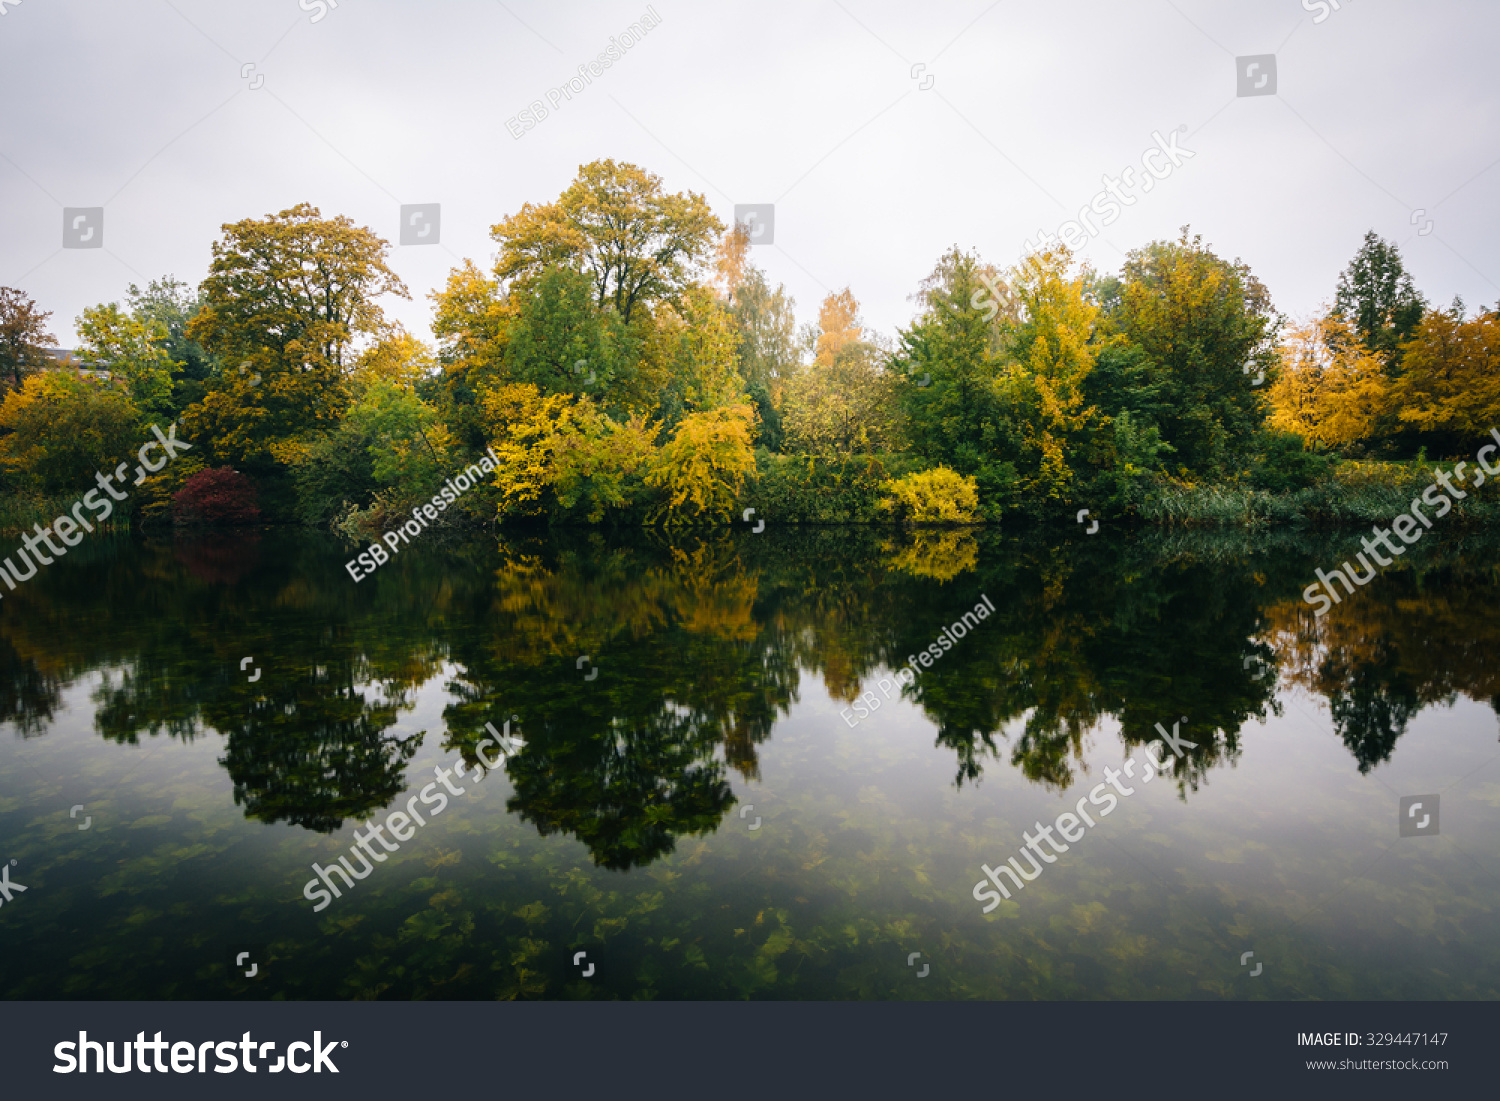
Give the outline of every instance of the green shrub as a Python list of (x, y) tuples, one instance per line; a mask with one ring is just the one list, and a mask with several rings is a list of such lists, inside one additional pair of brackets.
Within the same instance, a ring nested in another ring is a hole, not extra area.
[[(1311, 486), (1277, 494), (1241, 485), (1195, 485), (1159, 476), (1133, 485), (1130, 504), (1139, 520), (1170, 526), (1260, 526), (1269, 524), (1346, 525), (1365, 526), (1390, 523), (1435, 483), (1432, 467), (1415, 464), (1344, 462)], [(1488, 486), (1475, 491), (1472, 477), (1464, 489), (1467, 498), (1452, 503), (1451, 511), (1436, 523), (1446, 525), (1492, 524), (1500, 521), (1500, 491), (1492, 493)]]
[[(0, 492), (0, 535), (16, 535), (32, 532), (36, 525), (48, 526), (59, 516), (67, 515), (83, 494), (64, 494), (48, 495), (25, 493)], [(128, 499), (122, 502), (115, 502), (113, 511), (107, 520), (100, 522), (90, 514), (90, 522), (97, 528), (108, 530), (117, 528), (129, 529), (134, 501)]]
[(1261, 434), (1257, 442), (1256, 455), (1249, 472), (1249, 482), (1254, 489), (1278, 493), (1284, 493), (1308, 488), (1329, 476), (1339, 463), (1337, 456), (1315, 453), (1305, 449), (1302, 438), (1292, 433), (1268, 431)]
[(886, 454), (851, 456), (784, 455), (757, 450), (757, 478), (742, 491), (738, 506), (757, 508), (756, 516), (786, 523), (866, 523), (883, 519), (879, 506), (882, 484), (919, 468), (921, 461), (912, 456)]

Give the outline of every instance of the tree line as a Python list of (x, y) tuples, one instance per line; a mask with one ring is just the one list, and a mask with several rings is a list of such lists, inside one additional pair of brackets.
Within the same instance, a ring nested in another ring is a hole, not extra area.
[(867, 328), (850, 287), (827, 295), (813, 324), (798, 327), (793, 298), (754, 264), (745, 228), (721, 223), (698, 193), (667, 194), (659, 178), (636, 166), (602, 159), (586, 166), (555, 201), (526, 205), (491, 228), (499, 252), (489, 272), (466, 260), (434, 294), (430, 344), (387, 319), (380, 303), (410, 293), (388, 263), (389, 244), (372, 230), (306, 205), (224, 226), (205, 280), (195, 288), (170, 276), (84, 311), (77, 323), (83, 372), (54, 366), (46, 312), (19, 290), (0, 287), (0, 490), (13, 497), (65, 494), (134, 449), (149, 423), (178, 422), (195, 452), (141, 487), (134, 506), (144, 519), (182, 518), (184, 485), (212, 472), (218, 517), (257, 515), (237, 494), (255, 494), (266, 517), (367, 532), (431, 494), (430, 488), (492, 447), (500, 462), (491, 481), (464, 506), (471, 519), (684, 524), (733, 520), (748, 501), (793, 518), (958, 521), (1135, 510), (1144, 496), (1176, 486), (1223, 485), (1286, 493), (1331, 476), (1341, 463), (1470, 454), (1474, 439), (1500, 424), (1500, 315), (1431, 306), (1412, 284), (1395, 246), (1368, 233), (1324, 309), (1297, 324), (1282, 315), (1246, 263), (1224, 259), (1191, 232), (1132, 251), (1117, 274), (1099, 274), (1060, 245), (1031, 253), (1006, 271), (954, 245), (912, 293), (916, 316), (892, 338)]

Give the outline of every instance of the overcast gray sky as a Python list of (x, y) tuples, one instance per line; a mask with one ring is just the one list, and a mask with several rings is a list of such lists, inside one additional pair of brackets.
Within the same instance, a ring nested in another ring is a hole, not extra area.
[[(1007, 266), (1040, 231), (1055, 232), (1129, 166), (1138, 178), (1155, 133), (1184, 152), (1145, 193), (1141, 183), (1079, 254), (1099, 269), (1116, 270), (1127, 251), (1190, 224), (1221, 255), (1247, 260), (1283, 312), (1303, 317), (1332, 296), (1337, 276), (1369, 228), (1398, 243), (1421, 291), (1441, 305), (1460, 293), (1472, 308), (1500, 301), (1500, 120), (1500, 2), (1335, 0), (1022, 0), (743, 2), (652, 0), (660, 22), (609, 68), (554, 107), (548, 97), (646, 12), (646, 3), (442, 0), (0, 0), (0, 284), (20, 287), (53, 313), (53, 333), (71, 346), (78, 312), (164, 273), (200, 281), (221, 224), (309, 202), (398, 240), (401, 204), (440, 203), (440, 244), (392, 247), (392, 261), (414, 298), (387, 303), (390, 315), (430, 342), (430, 292), (464, 256), (489, 264), (489, 227), (527, 201), (552, 201), (587, 161), (610, 156), (657, 172), (669, 191), (699, 191), (727, 223), (740, 203), (775, 203), (774, 243), (756, 246), (754, 260), (795, 295), (801, 320), (813, 320), (823, 294), (851, 285), (868, 324), (889, 334), (912, 318), (910, 295), (944, 249), (955, 242)], [(102, 248), (62, 248), (65, 207), (103, 207)], [(549, 116), (517, 139), (506, 123), (537, 99)], [(1236, 58), (1268, 54), (1276, 62), (1247, 72)]]

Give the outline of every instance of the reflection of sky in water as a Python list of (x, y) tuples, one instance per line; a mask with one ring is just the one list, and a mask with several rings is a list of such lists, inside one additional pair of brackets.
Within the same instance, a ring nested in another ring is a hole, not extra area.
[[(461, 797), (329, 909), (315, 916), (301, 892), (311, 866), (345, 854), (364, 809), (325, 834), (277, 814), (313, 793), (327, 759), (298, 754), (266, 766), (266, 748), (287, 744), (277, 715), (301, 722), (338, 686), (287, 694), (254, 737), (251, 766), (230, 762), (231, 740), (203, 718), (192, 742), (140, 729), (138, 745), (103, 739), (95, 728), (104, 674), (71, 666), (46, 722), (24, 739), (13, 722), (0, 727), (0, 823), (14, 880), (31, 888), (1, 909), (0, 988), (19, 997), (368, 997), (372, 996), (1491, 998), (1500, 993), (1500, 747), (1494, 710), (1459, 693), (1488, 664), (1434, 688), (1380, 648), (1415, 611), (1373, 592), (1363, 647), (1425, 701), (1363, 774), (1325, 699), (1304, 686), (1328, 670), (1280, 645), (1279, 713), (1243, 723), (1236, 746), (1185, 779), (1121, 780), (1136, 789), (1012, 899), (985, 916), (970, 893), (983, 865), (1018, 855), (1024, 832), (1055, 819), (1142, 747), (1150, 723), (1132, 712), (1126, 737), (1113, 704), (1056, 702), (1014, 709), (990, 742), (938, 728), (927, 703), (886, 699), (875, 683), (909, 638), (870, 662), (846, 611), (822, 608), (791, 624), (813, 597), (718, 612), (731, 622), (720, 645), (701, 608), (724, 597), (696, 577), (675, 598), (688, 631), (655, 648), (649, 632), (612, 651), (594, 645), (601, 694), (589, 695), (564, 648), (550, 667), (528, 652), (499, 679), (473, 654), (506, 646), (468, 623), (449, 646), (440, 627), (398, 608), (384, 640), (397, 655), (410, 637), (434, 662), (401, 682), (384, 666), (348, 680), (384, 739), (421, 738), (388, 800), (376, 783), (371, 804), (383, 818), (515, 708), (530, 753), (524, 785), (500, 772)], [(817, 659), (793, 661), (795, 692), (751, 754), (703, 731), (704, 683), (760, 690), (756, 640), (795, 634)], [(1050, 672), (1019, 672), (1014, 652), (994, 659), (956, 648), (917, 682), (940, 711), (982, 678), (1014, 688), (1029, 676), (1043, 696), (1067, 666), (1054, 652)], [(1398, 839), (1399, 797), (1441, 793), (1441, 835)], [(236, 943), (271, 946), (263, 980), (232, 980), (222, 962)], [(196, 672), (181, 660), (129, 706), (145, 711)], [(882, 706), (851, 730), (840, 715), (856, 685), (876, 692)], [(593, 844), (649, 854), (623, 872), (595, 866)], [(1046, 714), (1078, 718), (1078, 730), (1038, 749)], [(108, 683), (149, 676), (151, 661), (109, 661)], [(1004, 619), (981, 628), (995, 648), (1029, 637)], [(586, 949), (601, 968), (587, 984), (569, 969), (571, 951)], [(959, 743), (971, 744), (979, 769), (957, 784)], [(913, 950), (933, 964), (920, 983), (903, 966)], [(1182, 737), (1211, 741), (1186, 706)], [(1093, 668), (1095, 686), (1142, 667)], [(1470, 589), (1464, 602), (1493, 607), (1493, 587)], [(295, 675), (265, 659), (266, 687)], [(497, 696), (493, 709), (468, 714), (475, 692)], [(1160, 691), (1176, 692), (1191, 670), (1174, 668)], [(907, 633), (929, 638), (945, 607)], [(1249, 950), (1265, 969), (1253, 979), (1239, 957)], [(584, 837), (592, 814), (618, 826)], [(330, 707), (331, 729), (359, 729)], [(764, 603), (773, 588), (763, 574), (753, 598)]]

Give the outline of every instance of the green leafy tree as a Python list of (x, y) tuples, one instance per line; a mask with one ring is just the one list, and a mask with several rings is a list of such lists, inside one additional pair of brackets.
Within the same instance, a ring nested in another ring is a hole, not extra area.
[(445, 421), (465, 446), (476, 451), (484, 446), (485, 433), (480, 405), (480, 393), (505, 381), (504, 364), (510, 332), (517, 310), (517, 300), (501, 292), (499, 281), (485, 276), (471, 260), (450, 272), (444, 288), (431, 292), (435, 313), (431, 328), (438, 341), (437, 359), (441, 367), (440, 402)]
[(795, 301), (781, 284), (773, 290), (759, 268), (752, 268), (733, 298), (732, 309), (739, 335), (738, 354), (740, 372), (748, 394), (756, 404), (761, 426), (757, 443), (779, 451), (784, 441), (781, 404), (786, 384), (801, 368), (801, 349), (796, 333)]
[(435, 358), (421, 342), (400, 331), (368, 348), (349, 373), (353, 403), (337, 427), (273, 445), (275, 457), (292, 468), (300, 512), (306, 523), (324, 524), (342, 513), (347, 506), (365, 507), (383, 492), (394, 509), (431, 495), (432, 489), (457, 462), (454, 436), (442, 421), (438, 409), (420, 396), (420, 387), (437, 369)]
[(371, 385), (347, 414), (347, 424), (365, 440), (374, 477), (380, 484), (400, 488), (416, 498), (425, 495), (456, 462), (453, 442), (446, 428), (440, 422), (436, 411), (408, 387), (382, 380)]
[(773, 451), (781, 451), (785, 436), (782, 413), (786, 385), (802, 368), (803, 346), (798, 337), (794, 301), (782, 284), (772, 290), (763, 272), (748, 260), (750, 245), (747, 226), (739, 222), (724, 235), (716, 263), (716, 279), (731, 310), (737, 335), (737, 359), (745, 393), (756, 407), (759, 425), (756, 443)]
[(491, 229), (493, 238), (502, 247), (495, 271), (500, 278), (524, 284), (537, 281), (551, 268), (562, 266), (585, 273), (591, 281), (598, 307), (609, 306), (628, 324), (638, 306), (675, 301), (690, 286), (723, 226), (700, 194), (664, 194), (660, 178), (632, 164), (601, 160), (580, 167), (578, 177), (555, 202), (538, 206), (529, 204)]
[(905, 431), (911, 447), (927, 462), (948, 466), (960, 474), (977, 478), (981, 500), (995, 500), (1008, 492), (1016, 477), (1012, 460), (1022, 444), (1019, 430), (1005, 413), (997, 389), (1006, 343), (1014, 334), (1015, 313), (1007, 309), (986, 310), (992, 294), (990, 284), (1000, 290), (1002, 279), (976, 256), (954, 247), (944, 254), (914, 297), (922, 311), (911, 327), (901, 332), (892, 370), (899, 377), (898, 396), (905, 415)]
[(203, 307), (188, 326), (188, 335), (221, 359), (225, 368), (211, 381), (207, 395), (184, 416), (190, 431), (220, 461), (269, 465), (271, 444), (334, 425), (349, 403), (348, 373), (363, 343), (388, 331), (378, 298), (387, 293), (407, 297), (406, 288), (385, 262), (388, 243), (343, 216), (325, 220), (316, 208), (303, 204), (263, 219), (250, 219), (224, 226), (224, 238), (215, 244), (210, 274), (202, 285)]
[(1268, 292), (1243, 263), (1222, 260), (1185, 229), (1177, 242), (1158, 241), (1130, 253), (1123, 271), (1120, 302), (1113, 321), (1121, 334), (1146, 355), (1148, 384), (1158, 401), (1160, 435), (1189, 472), (1224, 473), (1240, 462), (1266, 415), (1263, 399), (1251, 380), (1274, 374), (1276, 325)]
[(88, 368), (106, 371), (125, 382), (136, 406), (148, 418), (169, 422), (174, 417), (172, 375), (172, 363), (164, 346), (167, 334), (165, 326), (157, 322), (145, 322), (111, 304), (85, 308), (76, 325), (81, 342), (80, 357)]
[(83, 492), (94, 487), (96, 472), (111, 472), (140, 446), (143, 426), (140, 412), (122, 387), (99, 383), (67, 370), (52, 370), (30, 376), (0, 404), (0, 469), (22, 486), (43, 493)]
[(201, 295), (197, 289), (169, 275), (149, 283), (144, 290), (131, 283), (125, 297), (131, 314), (137, 320), (163, 334), (158, 340), (171, 365), (173, 416), (202, 398), (208, 382), (220, 364), (195, 340), (188, 336), (188, 327), (202, 307)]
[(506, 381), (533, 384), (546, 393), (604, 393), (610, 386), (612, 374), (601, 310), (593, 300), (587, 275), (556, 265), (543, 273), (531, 293), (514, 292), (521, 297), (518, 313), (510, 328), (504, 366)]

